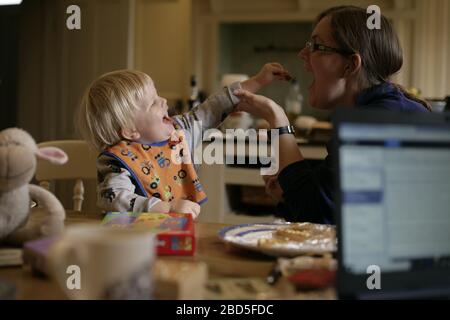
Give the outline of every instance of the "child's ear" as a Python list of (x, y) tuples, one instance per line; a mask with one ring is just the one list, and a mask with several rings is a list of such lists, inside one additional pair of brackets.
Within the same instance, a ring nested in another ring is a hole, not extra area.
[(139, 132), (134, 129), (121, 129), (120, 133), (123, 138), (129, 140), (134, 141), (139, 139), (140, 137), (140, 136)]

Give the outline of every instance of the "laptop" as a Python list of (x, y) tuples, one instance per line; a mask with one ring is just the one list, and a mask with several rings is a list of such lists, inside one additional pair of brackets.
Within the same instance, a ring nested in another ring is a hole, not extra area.
[(337, 110), (333, 118), (334, 142), (333, 146), (335, 171), (337, 175), (336, 220), (338, 239), (338, 271), (337, 290), (340, 298), (379, 299), (450, 298), (450, 114), (399, 113), (390, 111)]

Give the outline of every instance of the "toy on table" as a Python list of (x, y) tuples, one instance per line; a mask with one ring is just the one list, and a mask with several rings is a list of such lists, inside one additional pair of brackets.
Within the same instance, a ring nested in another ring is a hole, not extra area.
[[(20, 245), (26, 241), (58, 233), (64, 228), (65, 211), (58, 199), (49, 191), (37, 185), (29, 184), (35, 173), (37, 158), (49, 161), (56, 164), (64, 164), (68, 159), (67, 155), (59, 148), (52, 147), (38, 148), (34, 140), (26, 131), (16, 128), (8, 128), (0, 132), (0, 243), (3, 242), (15, 245)], [(42, 209), (30, 215), (30, 207), (31, 199), (35, 200)]]
[[(111, 213), (106, 214), (101, 225), (116, 228), (130, 228), (139, 227), (148, 228), (157, 234), (157, 255), (193, 255), (195, 252), (195, 234), (194, 225), (190, 214), (172, 214), (150, 213)], [(37, 239), (24, 243), (23, 252), (23, 264), (36, 275), (43, 276), (49, 276), (48, 256), (51, 246), (59, 239), (59, 235), (54, 235)]]
[(149, 229), (157, 235), (158, 244), (157, 245), (157, 255), (193, 255), (195, 252), (195, 232), (193, 220), (191, 214), (175, 213), (143, 213), (121, 212), (109, 212), (102, 221), (102, 225), (117, 228), (144, 228)]

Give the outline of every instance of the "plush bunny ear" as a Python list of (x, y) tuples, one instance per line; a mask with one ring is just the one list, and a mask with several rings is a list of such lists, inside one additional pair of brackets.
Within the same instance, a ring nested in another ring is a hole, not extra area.
[(37, 150), (36, 153), (37, 158), (41, 159), (46, 160), (54, 164), (58, 164), (61, 165), (67, 162), (68, 161), (68, 157), (66, 153), (62, 150), (56, 147), (42, 147)]

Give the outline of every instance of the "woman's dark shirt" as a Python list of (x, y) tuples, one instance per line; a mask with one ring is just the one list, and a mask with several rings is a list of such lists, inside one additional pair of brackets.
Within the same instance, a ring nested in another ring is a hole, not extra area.
[[(335, 207), (334, 199), (335, 193), (332, 153), (331, 155), (329, 143), (327, 146), (328, 156), (317, 164), (313, 165), (307, 160), (298, 161), (289, 165), (282, 170), (278, 176), (278, 180), (283, 192), (283, 201), (278, 204), (277, 209), (277, 215), (282, 217), (289, 221), (305, 221), (317, 223), (334, 223), (334, 218), (333, 214)], [(415, 101), (409, 99), (395, 86), (388, 82), (385, 82), (362, 92), (357, 98), (356, 103), (356, 107), (360, 109), (371, 109), (375, 108), (380, 109), (398, 111), (421, 112), (428, 112), (425, 106)]]

